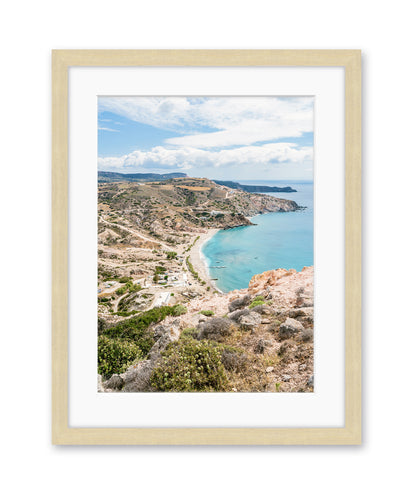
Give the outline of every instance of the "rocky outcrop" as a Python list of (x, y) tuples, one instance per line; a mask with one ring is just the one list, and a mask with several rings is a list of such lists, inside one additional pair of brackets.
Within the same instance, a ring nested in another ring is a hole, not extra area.
[(314, 297), (313, 282), (313, 266), (309, 267), (305, 267), (299, 272), (293, 269), (288, 270), (284, 269), (280, 269), (272, 270), (253, 276), (249, 284), (247, 291), (252, 295), (259, 294), (267, 295), (267, 299), (273, 300), (273, 305), (282, 308), (290, 309), (309, 308), (313, 308)]
[(230, 312), (232, 312), (238, 309), (240, 309), (250, 304), (251, 298), (251, 294), (247, 294), (242, 297), (234, 300), (230, 302), (228, 308)]
[(304, 329), (303, 324), (298, 321), (294, 319), (290, 318), (287, 318), (284, 323), (280, 325), (279, 333), (279, 337), (282, 341), (286, 339), (291, 338), (301, 331), (305, 330)]
[(224, 214), (219, 223), (218, 222), (218, 226), (225, 230), (228, 229), (245, 226), (254, 225), (247, 217), (241, 214)]
[(151, 391), (150, 380), (151, 375), (157, 363), (160, 359), (163, 352), (169, 344), (177, 340), (180, 335), (179, 322), (177, 318), (171, 325), (159, 325), (155, 327), (154, 336), (157, 340), (149, 352), (148, 359), (139, 362), (129, 367), (125, 373), (119, 374), (115, 374), (107, 381), (101, 384), (102, 391), (113, 391), (136, 392)]

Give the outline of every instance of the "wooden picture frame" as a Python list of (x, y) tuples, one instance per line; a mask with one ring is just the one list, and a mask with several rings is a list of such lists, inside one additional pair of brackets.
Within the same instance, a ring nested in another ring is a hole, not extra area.
[[(53, 216), (52, 261), (52, 443), (60, 445), (291, 445), (357, 445), (361, 443), (361, 53), (357, 50), (55, 50), (52, 54), (52, 208)], [(74, 66), (119, 66), (206, 66), (229, 67), (318, 66), (343, 67), (345, 71), (345, 301), (345, 426), (341, 428), (254, 428), (73, 428), (68, 425), (68, 70)]]

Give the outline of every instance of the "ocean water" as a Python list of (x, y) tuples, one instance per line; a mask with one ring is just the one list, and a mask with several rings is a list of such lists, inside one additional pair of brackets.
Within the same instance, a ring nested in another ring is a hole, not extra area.
[(293, 200), (306, 208), (300, 211), (285, 213), (269, 213), (253, 217), (251, 221), (257, 225), (218, 231), (202, 248), (201, 251), (208, 267), (211, 278), (217, 279), (216, 284), (221, 291), (226, 292), (247, 287), (252, 276), (265, 271), (278, 268), (293, 268), (299, 271), (305, 266), (313, 265), (313, 182), (253, 180), (239, 182), (243, 184), (279, 186), (290, 186), (299, 191), (294, 193), (266, 193), (275, 197)]

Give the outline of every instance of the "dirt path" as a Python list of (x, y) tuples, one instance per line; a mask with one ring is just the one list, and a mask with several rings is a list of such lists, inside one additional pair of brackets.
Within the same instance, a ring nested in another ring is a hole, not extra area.
[(148, 237), (133, 229), (126, 227), (126, 226), (103, 220), (101, 216), (99, 221), (105, 225), (112, 227), (115, 227), (119, 229), (124, 230), (137, 237), (144, 240), (160, 246), (169, 251), (173, 249), (162, 242), (152, 239)]
[(113, 312), (118, 312), (118, 306), (121, 300), (130, 294), (128, 292), (122, 295), (118, 298), (115, 301), (113, 307)]

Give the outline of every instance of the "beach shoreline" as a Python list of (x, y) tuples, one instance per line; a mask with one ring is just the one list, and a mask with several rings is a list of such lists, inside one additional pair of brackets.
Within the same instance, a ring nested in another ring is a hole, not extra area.
[(191, 249), (189, 254), (190, 260), (196, 271), (205, 282), (210, 286), (216, 290), (222, 293), (216, 285), (216, 282), (211, 279), (208, 268), (207, 263), (202, 253), (202, 248), (204, 244), (216, 234), (220, 229), (208, 229), (206, 233), (199, 234), (200, 236), (196, 242)]

